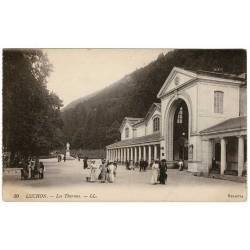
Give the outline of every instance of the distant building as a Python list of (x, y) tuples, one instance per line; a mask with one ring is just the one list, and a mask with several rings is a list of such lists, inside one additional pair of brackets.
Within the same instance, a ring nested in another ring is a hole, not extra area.
[(247, 122), (247, 98), (246, 75), (239, 76), (214, 72), (198, 71), (192, 71), (174, 67), (157, 95), (161, 103), (153, 103), (145, 117), (141, 118), (125, 117), (120, 128), (121, 136), (121, 141), (117, 142), (106, 147), (108, 159), (124, 162), (128, 160), (135, 162), (144, 159), (150, 162), (154, 159), (167, 159), (169, 166), (174, 165), (176, 161), (183, 160), (185, 165), (190, 172), (201, 173), (206, 175), (212, 171), (216, 171), (221, 174), (235, 174), (241, 176), (246, 172), (247, 152), (246, 148)]

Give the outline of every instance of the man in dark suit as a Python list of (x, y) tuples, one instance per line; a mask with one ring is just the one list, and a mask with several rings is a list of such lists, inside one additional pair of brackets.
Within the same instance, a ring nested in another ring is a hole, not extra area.
[(142, 158), (139, 163), (139, 171), (142, 171), (144, 167), (144, 162)]

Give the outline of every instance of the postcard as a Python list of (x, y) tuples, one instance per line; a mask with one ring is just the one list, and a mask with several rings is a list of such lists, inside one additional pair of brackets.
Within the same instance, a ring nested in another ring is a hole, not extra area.
[(247, 93), (246, 50), (242, 49), (30, 49), (3, 49), (3, 147), (2, 151), (3, 179), (2, 195), (4, 201), (87, 202), (118, 201), (152, 202), (173, 201), (217, 201), (240, 202), (247, 200)]

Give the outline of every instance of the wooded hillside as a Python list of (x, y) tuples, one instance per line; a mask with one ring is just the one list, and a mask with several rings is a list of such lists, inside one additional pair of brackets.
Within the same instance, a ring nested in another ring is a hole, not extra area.
[(184, 50), (178, 49), (170, 52), (165, 55), (160, 54), (156, 60), (145, 67), (141, 68), (126, 76), (117, 82), (102, 90), (96, 94), (69, 108), (66, 107), (62, 114), (64, 125), (64, 131), (67, 141), (71, 142), (71, 147), (75, 149), (81, 148), (86, 149), (99, 149), (103, 148), (107, 145), (120, 139), (120, 135), (118, 129), (122, 121), (125, 116), (140, 117), (144, 117), (148, 109), (153, 102), (159, 102), (156, 96), (167, 77), (174, 66), (181, 67), (186, 69), (195, 70), (217, 71), (226, 73), (239, 74), (246, 72), (246, 51), (242, 50)]

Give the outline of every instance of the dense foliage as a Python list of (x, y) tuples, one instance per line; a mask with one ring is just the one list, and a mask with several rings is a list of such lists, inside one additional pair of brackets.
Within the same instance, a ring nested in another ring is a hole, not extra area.
[(76, 102), (63, 112), (64, 128), (64, 132), (67, 139), (73, 148), (93, 149), (102, 148), (109, 144), (118, 140), (120, 136), (118, 128), (125, 116), (144, 117), (148, 109), (153, 102), (158, 102), (156, 95), (174, 66), (195, 70), (220, 71), (226, 73), (238, 74), (246, 72), (246, 52), (243, 50), (175, 50), (163, 55), (159, 55), (158, 59), (143, 68), (139, 69), (103, 90), (79, 103)]
[(63, 123), (61, 118), (60, 109), (62, 102), (54, 93), (48, 91), (47, 86), (47, 78), (52, 70), (52, 66), (49, 62), (46, 55), (40, 50), (4, 50), (3, 53), (3, 143), (4, 151), (11, 152), (11, 159), (18, 155), (24, 157), (30, 155), (38, 155), (46, 153), (55, 148), (62, 146), (62, 130)]

